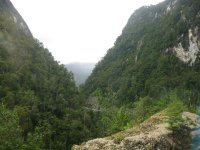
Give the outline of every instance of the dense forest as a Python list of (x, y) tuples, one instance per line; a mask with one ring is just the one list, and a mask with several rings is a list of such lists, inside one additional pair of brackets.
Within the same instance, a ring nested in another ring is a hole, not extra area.
[(15, 13), (16, 17), (15, 20), (12, 15), (13, 11), (10, 14), (10, 10), (14, 9), (11, 5), (7, 5), (7, 1), (2, 1), (0, 6), (6, 9), (1, 9), (0, 20), (0, 123), (0, 149), (4, 150), (23, 149), (31, 150), (42, 149), (69, 149), (73, 143), (78, 143), (89, 136), (87, 128), (83, 126), (84, 123), (81, 96), (75, 84), (72, 73), (68, 72), (64, 65), (59, 65), (48, 50), (44, 48), (42, 43), (32, 37), (31, 33), (20, 24), (15, 21), (19, 14)]
[[(200, 39), (200, 0), (167, 0), (155, 6), (142, 7), (134, 12), (127, 24), (113, 46), (96, 66), (84, 85), (77, 87), (74, 80), (72, 73), (67, 70), (65, 66), (58, 63), (51, 54), (38, 40), (34, 38), (24, 21), (12, 5), (9, 0), (2, 0), (0, 3), (0, 149), (5, 150), (9, 149), (32, 150), (38, 150), (42, 149), (57, 150), (70, 149), (73, 144), (78, 144), (89, 139), (105, 136), (131, 127), (143, 121), (152, 115), (168, 107), (179, 112), (186, 110), (195, 112), (199, 102), (200, 90), (200, 63), (199, 59)], [(172, 127), (177, 127), (180, 118), (176, 116), (170, 120)], [(182, 52), (185, 57), (181, 57)]]
[[(98, 63), (86, 82), (82, 89), (86, 96), (94, 96), (99, 98), (99, 106), (102, 111), (99, 115), (99, 121), (96, 125), (99, 133), (110, 134), (128, 128), (133, 125), (143, 121), (152, 115), (162, 110), (175, 101), (179, 101), (190, 111), (195, 112), (199, 102), (200, 90), (200, 63), (199, 59), (200, 39), (200, 33), (199, 29), (200, 21), (200, 0), (167, 0), (155, 6), (144, 6), (135, 11), (128, 21), (121, 34), (117, 39), (113, 47), (109, 49), (107, 53), (102, 60)], [(192, 52), (195, 54), (193, 58)]]

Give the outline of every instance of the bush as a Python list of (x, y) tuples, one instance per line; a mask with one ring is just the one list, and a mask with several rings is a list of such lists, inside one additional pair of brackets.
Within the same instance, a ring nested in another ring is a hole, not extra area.
[(183, 120), (181, 116), (181, 113), (186, 110), (186, 108), (182, 101), (178, 100), (176, 100), (174, 101), (168, 105), (167, 110), (166, 108), (166, 112), (169, 117), (168, 121), (170, 125), (169, 128), (173, 130), (175, 130), (179, 129), (181, 124), (182, 124)]

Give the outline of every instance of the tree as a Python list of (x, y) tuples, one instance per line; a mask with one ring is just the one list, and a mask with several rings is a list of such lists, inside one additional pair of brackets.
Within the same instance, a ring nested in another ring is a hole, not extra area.
[(0, 105), (0, 149), (3, 150), (8, 150), (21, 149), (21, 148), (23, 141), (21, 135), (21, 130), (19, 126), (19, 119), (16, 113), (13, 111), (8, 110), (4, 105)]

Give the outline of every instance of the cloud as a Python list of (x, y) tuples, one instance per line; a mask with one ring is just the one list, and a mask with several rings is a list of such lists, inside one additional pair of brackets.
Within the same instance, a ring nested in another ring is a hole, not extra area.
[(145, 5), (154, 4), (159, 2), (162, 0), (142, 0), (138, 1), (134, 0), (67, 0), (57, 0), (59, 1), (51, 0), (12, 0), (12, 1), (29, 26), (34, 36), (45, 44), (43, 45), (48, 48), (52, 53), (56, 60), (60, 61), (62, 63), (77, 62), (97, 62), (105, 55), (107, 50), (112, 47), (115, 40), (120, 34), (128, 19), (135, 9), (141, 6)]

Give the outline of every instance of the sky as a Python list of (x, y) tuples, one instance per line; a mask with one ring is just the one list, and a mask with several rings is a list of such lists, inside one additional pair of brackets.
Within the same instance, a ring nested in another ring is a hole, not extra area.
[(44, 47), (49, 49), (52, 54), (56, 60), (63, 64), (75, 62), (97, 62), (101, 60), (105, 55), (107, 50), (113, 46), (116, 39), (121, 33), (129, 18), (134, 11), (138, 8), (145, 5), (156, 4), (164, 0), (11, 0), (13, 4), (22, 16), (29, 27), (34, 37), (44, 44)]

